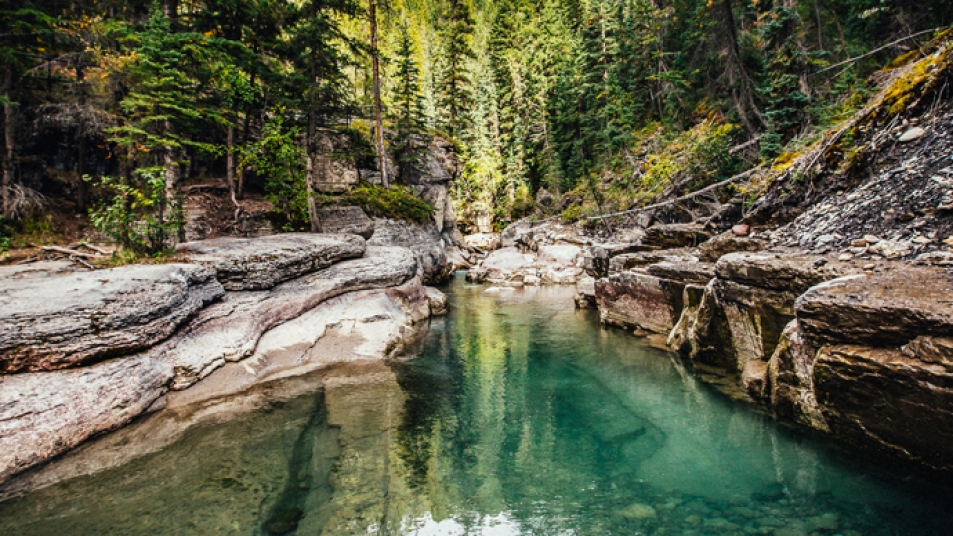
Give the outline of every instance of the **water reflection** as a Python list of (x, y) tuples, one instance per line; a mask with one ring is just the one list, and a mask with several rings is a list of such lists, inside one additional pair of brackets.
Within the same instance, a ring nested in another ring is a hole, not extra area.
[(876, 478), (864, 467), (850, 467), (814, 442), (779, 429), (774, 423), (701, 385), (678, 359), (617, 330), (602, 330), (592, 314), (571, 310), (569, 289), (535, 289), (495, 295), (459, 282), (451, 290), (454, 307), (449, 317), (433, 321), (418, 357), (388, 364), (368, 362), (260, 385), (238, 395), (159, 412), (133, 426), (99, 440), (32, 475), (33, 482), (53, 485), (0, 504), (0, 533), (7, 534), (593, 534), (914, 534), (942, 534), (952, 519), (943, 491)]

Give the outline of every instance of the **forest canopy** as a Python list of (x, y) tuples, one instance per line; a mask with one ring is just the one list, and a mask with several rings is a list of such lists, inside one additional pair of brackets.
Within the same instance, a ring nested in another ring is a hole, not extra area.
[(235, 201), (251, 190), (267, 195), (291, 229), (307, 227), (306, 176), (321, 129), (334, 129), (354, 140), (352, 157), (383, 173), (375, 156), (382, 149), (404, 162), (413, 162), (414, 135), (451, 138), (465, 163), (453, 189), (460, 219), (467, 226), (482, 218), (498, 226), (538, 209), (537, 198), (568, 220), (643, 203), (673, 185), (689, 190), (711, 184), (758, 163), (785, 157), (862, 104), (870, 89), (868, 76), (905, 52), (914, 51), (953, 21), (953, 4), (946, 0), (437, 0), (311, 0), (103, 1), (65, 2), (19, 0), (0, 8), (0, 103), (3, 107), (3, 227), (27, 217), (50, 195), (62, 196), (104, 228), (126, 227), (113, 238), (127, 246), (152, 249), (180, 230), (182, 215), (176, 192), (182, 183), (206, 176), (224, 177)]

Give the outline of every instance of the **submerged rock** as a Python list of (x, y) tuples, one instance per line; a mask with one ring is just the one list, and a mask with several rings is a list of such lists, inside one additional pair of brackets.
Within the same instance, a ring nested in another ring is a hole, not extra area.
[(271, 288), (277, 284), (331, 265), (339, 260), (363, 256), (366, 246), (365, 241), (357, 235), (336, 234), (287, 233), (252, 239), (225, 237), (180, 244), (175, 250), (191, 262), (205, 266), (215, 271), (217, 278), (227, 290), (257, 290)]
[(55, 273), (46, 277), (25, 277), (25, 271), (6, 271), (7, 277), (0, 277), (0, 373), (53, 370), (82, 365), (98, 359), (130, 353), (153, 345), (168, 337), (187, 319), (206, 305), (222, 296), (224, 291), (212, 272), (196, 265), (170, 264), (166, 265), (135, 265), (90, 272)]

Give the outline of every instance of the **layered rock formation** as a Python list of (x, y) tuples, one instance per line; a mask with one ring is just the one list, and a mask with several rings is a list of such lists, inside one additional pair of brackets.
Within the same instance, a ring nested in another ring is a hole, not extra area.
[[(159, 409), (168, 403), (172, 391), (193, 398), (200, 392), (233, 390), (277, 374), (290, 374), (344, 360), (378, 358), (396, 353), (413, 337), (412, 324), (446, 310), (446, 299), (438, 290), (422, 287), (417, 259), (409, 248), (370, 246), (355, 235), (284, 235), (209, 247), (191, 243), (185, 250), (225, 276), (232, 290), (225, 292), (211, 269), (193, 264), (134, 266), (88, 272), (62, 273), (56, 266), (7, 269), (0, 274), (5, 320), (2, 336), (5, 373), (0, 376), (0, 481), (73, 448), (94, 435), (118, 428), (149, 409)], [(288, 246), (290, 259), (282, 259), (281, 244)], [(51, 373), (22, 371), (62, 369)], [(235, 369), (224, 365), (243, 360)], [(57, 299), (42, 297), (56, 291)], [(270, 275), (260, 272), (272, 266)]]
[(491, 251), (466, 274), (469, 281), (508, 285), (512, 286), (550, 284), (575, 284), (583, 275), (583, 247), (590, 242), (577, 229), (550, 221), (538, 222), (521, 221), (509, 227), (499, 236), (489, 233), (467, 236), (464, 241), (477, 252)]

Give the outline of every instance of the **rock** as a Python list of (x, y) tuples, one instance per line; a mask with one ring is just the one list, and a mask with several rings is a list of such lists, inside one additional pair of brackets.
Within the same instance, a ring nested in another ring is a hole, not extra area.
[(582, 275), (577, 279), (576, 286), (576, 292), (574, 299), (577, 308), (582, 309), (594, 309), (597, 307), (595, 293), (595, 279), (587, 275)]
[(375, 224), (360, 207), (354, 206), (334, 207), (322, 207), (314, 209), (319, 233), (338, 233), (355, 234), (369, 240), (374, 234)]
[(53, 370), (82, 365), (103, 358), (130, 353), (154, 345), (169, 336), (188, 318), (207, 304), (221, 297), (225, 293), (211, 271), (195, 265), (169, 264), (165, 265), (134, 265), (91, 272), (57, 273), (48, 277), (38, 277), (39, 272), (4, 270), (7, 276), (0, 279), (0, 373)]
[(646, 229), (646, 233), (645, 238), (641, 241), (645, 244), (669, 248), (678, 247), (696, 246), (701, 243), (711, 238), (711, 234), (703, 228), (704, 226), (697, 224), (660, 224)]
[(816, 349), (805, 343), (798, 329), (797, 320), (793, 320), (785, 327), (777, 347), (768, 364), (768, 375), (770, 398), (770, 403), (776, 414), (782, 419), (799, 423), (818, 430), (829, 432), (829, 428), (817, 402), (813, 385), (813, 371)]
[(187, 388), (227, 362), (238, 361), (252, 355), (263, 333), (302, 314), (328, 299), (352, 291), (394, 287), (417, 275), (417, 261), (408, 249), (397, 247), (372, 247), (368, 248), (365, 257), (342, 262), (330, 267), (287, 282), (267, 291), (250, 291), (229, 293), (224, 301), (203, 310), (172, 339), (153, 349), (154, 355), (172, 362), (175, 372), (171, 388), (179, 390)]
[(731, 232), (736, 236), (741, 237), (745, 237), (749, 235), (750, 231), (750, 227), (746, 224), (739, 224), (732, 227)]
[(683, 328), (688, 342), (688, 353), (690, 360), (725, 368), (736, 368), (738, 360), (732, 341), (732, 334), (723, 308), (719, 300), (719, 293), (715, 286), (720, 282), (716, 279), (706, 285), (695, 314), (687, 318), (687, 325)]
[(472, 267), (471, 257), (466, 251), (456, 246), (450, 246), (445, 249), (446, 258), (450, 270), (455, 272), (455, 271)]
[(676, 323), (683, 308), (682, 295), (685, 285), (650, 275), (631, 272), (623, 272), (595, 281), (595, 295), (602, 322), (630, 329), (638, 328), (657, 333), (669, 333)]
[(501, 246), (500, 233), (477, 233), (464, 237), (464, 242), (468, 248), (486, 251), (492, 251), (500, 248)]
[(653, 507), (645, 504), (638, 503), (634, 503), (621, 511), (620, 514), (629, 519), (651, 519), (657, 517), (657, 512)]
[(589, 275), (596, 278), (606, 277), (610, 271), (610, 261), (615, 257), (625, 254), (658, 249), (658, 247), (644, 245), (638, 242), (633, 242), (629, 243), (614, 243), (597, 245), (590, 247), (589, 251), (584, 260), (584, 268)]
[(809, 531), (812, 532), (821, 530), (830, 531), (835, 531), (839, 528), (840, 524), (839, 516), (835, 513), (828, 513), (808, 518), (806, 522)]
[(146, 410), (164, 391), (173, 374), (171, 364), (146, 353), (119, 359), (113, 359), (90, 366), (58, 372), (30, 373), (0, 376), (0, 483), (13, 475), (67, 451), (94, 435), (122, 426)]
[(520, 252), (516, 247), (504, 247), (493, 252), (478, 266), (467, 272), (467, 281), (482, 282), (486, 281), (497, 282), (509, 279), (518, 273), (522, 281), (522, 274), (529, 273), (534, 276), (536, 272), (536, 260), (534, 255)]
[(912, 246), (908, 243), (895, 241), (882, 240), (868, 248), (868, 251), (882, 256), (889, 259), (893, 259), (907, 256), (911, 254), (913, 250)]
[(583, 274), (582, 263), (582, 249), (575, 245), (558, 244), (542, 246), (538, 249), (537, 261), (538, 273), (541, 280), (546, 283), (559, 284), (575, 284), (578, 277)]
[(691, 331), (694, 327), (697, 317), (698, 310), (705, 292), (705, 287), (700, 285), (686, 284), (683, 293), (683, 307), (678, 320), (670, 332), (667, 341), (667, 345), (674, 350), (684, 354), (689, 354), (691, 347)]
[(876, 244), (880, 242), (879, 238), (873, 235), (868, 234), (863, 237), (863, 241), (865, 242), (865, 245), (872, 245)]
[(642, 251), (638, 252), (621, 254), (610, 259), (607, 275), (613, 274), (636, 268), (642, 268), (653, 264), (665, 262), (682, 263), (690, 263), (699, 261), (695, 250), (691, 249), (676, 249), (670, 250)]
[(338, 261), (363, 255), (366, 247), (364, 240), (357, 235), (327, 235), (308, 233), (287, 233), (252, 239), (225, 237), (195, 242), (183, 243), (176, 247), (176, 252), (192, 262), (212, 269), (226, 290), (257, 290), (271, 288), (277, 284), (328, 266)]
[(714, 264), (699, 262), (660, 262), (647, 266), (646, 272), (654, 276), (684, 283), (691, 283), (701, 285), (705, 285), (714, 278), (715, 274)]
[(926, 134), (926, 130), (920, 127), (914, 127), (905, 131), (897, 140), (902, 143), (913, 141), (921, 137)]
[(863, 239), (854, 239), (856, 240), (852, 240), (851, 245), (853, 247), (857, 247), (862, 248), (866, 246), (867, 246), (867, 241)]
[(818, 347), (824, 343), (840, 344), (844, 343), (899, 347), (921, 334), (936, 336), (953, 336), (953, 277), (946, 269), (931, 267), (897, 266), (882, 273), (870, 273), (839, 278), (812, 288), (798, 299), (796, 306), (800, 328), (810, 343)]
[(376, 226), (374, 236), (366, 242), (370, 246), (396, 246), (411, 249), (417, 260), (418, 274), (425, 284), (434, 284), (443, 282), (449, 279), (453, 269), (448, 261), (445, 246), (445, 235), (441, 234), (435, 223), (415, 224), (401, 220), (375, 219)]
[(29, 278), (47, 278), (53, 275), (65, 274), (77, 271), (77, 265), (70, 261), (42, 261), (27, 264), (11, 265), (6, 265), (0, 266), (0, 282), (5, 281), (21, 280)]
[(814, 387), (819, 404), (834, 436), (839, 440), (855, 448), (873, 451), (922, 466), (938, 474), (953, 475), (953, 361), (948, 360), (940, 364), (909, 357), (897, 349), (852, 345), (826, 345), (819, 350), (814, 366)]
[(953, 362), (953, 338), (947, 337), (936, 337), (928, 335), (920, 335), (902, 348), (903, 355), (927, 363), (944, 364), (949, 362)]
[(705, 519), (702, 525), (704, 528), (711, 530), (723, 531), (736, 530), (740, 529), (740, 526), (723, 518), (713, 518), (709, 519)]
[(767, 361), (774, 352), (784, 328), (795, 316), (794, 305), (797, 294), (789, 291), (773, 290), (739, 284), (732, 281), (716, 279), (711, 287), (711, 291), (716, 297), (728, 326), (733, 353), (737, 361), (731, 368), (738, 371), (744, 371), (747, 363), (752, 360)]
[(442, 315), (447, 313), (449, 306), (449, 302), (447, 297), (444, 293), (433, 287), (426, 287), (425, 289), (431, 315), (436, 316)]
[(694, 514), (687, 516), (684, 520), (685, 523), (689, 525), (696, 525), (700, 524), (702, 520), (700, 516), (695, 514)]
[(546, 208), (551, 207), (555, 203), (555, 199), (553, 195), (544, 188), (540, 188), (535, 197), (535, 202), (539, 205)]
[(716, 264), (716, 272), (719, 278), (747, 285), (761, 288), (794, 292), (798, 294), (819, 283), (845, 275), (856, 273), (860, 270), (847, 263), (831, 262), (825, 257), (816, 255), (769, 253), (733, 253), (723, 256)]
[(766, 243), (762, 240), (745, 236), (738, 236), (733, 233), (723, 233), (701, 244), (698, 249), (700, 253), (699, 258), (704, 261), (709, 262), (715, 262), (723, 256), (729, 253), (740, 252), (751, 252), (760, 251), (766, 248)]
[(752, 359), (745, 362), (741, 375), (742, 386), (747, 393), (754, 399), (767, 399), (769, 394), (768, 369), (768, 362), (757, 359)]

